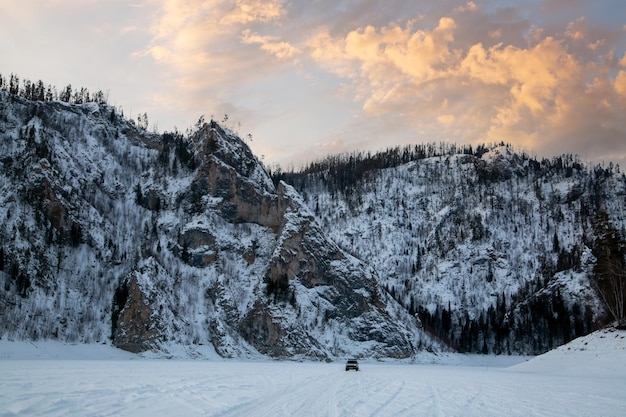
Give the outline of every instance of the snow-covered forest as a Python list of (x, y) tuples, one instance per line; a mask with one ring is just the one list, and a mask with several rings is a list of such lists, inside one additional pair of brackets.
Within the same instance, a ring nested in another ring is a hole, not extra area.
[[(605, 322), (624, 318), (623, 313), (612, 314), (600, 294), (618, 295), (609, 305), (624, 306), (624, 263), (626, 228), (626, 179), (619, 166), (586, 164), (571, 154), (548, 159), (539, 159), (503, 143), (473, 147), (441, 143), (392, 148), (378, 153), (356, 153), (332, 156), (310, 164), (298, 172), (273, 171), (272, 177), (290, 182), (299, 190), (329, 236), (345, 250), (367, 261), (377, 271), (381, 284), (412, 314), (418, 314), (425, 328), (454, 348), (464, 352), (491, 353), (541, 353), (591, 331)], [(611, 288), (606, 271), (614, 266), (616, 280), (623, 283)]]

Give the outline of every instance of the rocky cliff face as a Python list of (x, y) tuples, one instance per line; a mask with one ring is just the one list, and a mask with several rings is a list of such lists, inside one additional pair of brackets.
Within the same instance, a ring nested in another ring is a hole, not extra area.
[[(306, 355), (312, 346), (316, 348), (316, 356), (327, 357), (347, 355), (357, 345), (362, 355), (406, 358), (416, 353), (417, 329), (415, 319), (406, 316), (399, 319), (385, 309), (394, 302), (382, 294), (371, 271), (367, 270), (363, 264), (345, 253), (325, 237), (315, 220), (293, 188), (281, 182), (278, 188), (278, 201), (282, 219), (275, 248), (268, 264), (264, 279), (269, 303), (258, 303), (246, 315), (239, 326), (241, 332), (249, 342), (270, 355)], [(307, 315), (304, 311), (317, 311), (316, 315)], [(332, 338), (332, 349), (324, 342)]]
[(54, 338), (70, 341), (109, 343), (136, 352), (150, 349), (164, 352), (172, 345), (184, 346), (190, 354), (200, 354), (210, 346), (224, 357), (267, 355), (274, 357), (327, 359), (348, 356), (409, 357), (416, 353), (418, 344), (428, 348), (434, 344), (420, 329), (419, 319), (409, 315), (378, 285), (373, 271), (328, 240), (297, 192), (285, 182), (275, 186), (248, 147), (236, 135), (213, 122), (201, 126), (187, 138), (179, 134), (154, 135), (137, 128), (105, 105), (78, 105), (32, 102), (0, 92), (0, 159), (2, 166), (0, 209), (3, 277), (0, 336), (12, 338)]
[[(225, 308), (225, 314), (212, 318), (220, 322), (214, 328), (244, 341), (256, 351), (274, 357), (305, 357), (322, 359), (356, 353), (365, 356), (409, 357), (414, 354), (420, 336), (417, 319), (405, 315), (400, 322), (385, 309), (391, 304), (394, 312), (395, 302), (381, 293), (371, 272), (357, 260), (347, 255), (326, 238), (297, 192), (289, 185), (281, 182), (276, 190), (264, 170), (241, 140), (213, 123), (201, 128), (192, 139), (196, 146), (195, 160), (198, 167), (188, 188), (180, 193), (189, 204), (195, 219), (185, 225), (177, 243), (183, 249), (174, 252), (185, 262), (194, 267), (207, 268), (222, 257), (235, 255), (246, 268), (261, 272), (255, 281), (247, 283), (250, 287), (236, 290), (246, 292), (247, 306), (236, 305), (242, 300), (228, 298), (231, 287), (244, 286), (232, 275), (225, 287), (214, 287), (213, 302)], [(128, 297), (119, 314), (114, 342), (121, 347), (129, 346), (125, 336), (131, 334), (145, 339), (147, 347), (154, 333), (142, 331), (150, 324), (145, 286), (135, 286), (144, 296)], [(263, 231), (264, 239), (255, 239), (255, 233), (250, 232), (251, 247), (234, 242), (206, 223), (215, 221), (236, 225), (253, 225)], [(235, 355), (223, 347), (219, 336), (212, 338), (218, 350), (228, 356)], [(128, 284), (130, 289), (135, 280), (132, 274)], [(165, 233), (172, 236), (174, 227)]]
[(157, 281), (160, 275), (164, 275), (165, 271), (156, 264), (152, 257), (137, 270), (132, 272), (121, 284), (116, 290), (115, 301), (122, 309), (114, 312), (115, 325), (112, 337), (117, 347), (133, 352), (141, 352), (158, 346), (161, 324), (164, 317), (160, 317), (153, 308), (158, 295), (152, 284)]

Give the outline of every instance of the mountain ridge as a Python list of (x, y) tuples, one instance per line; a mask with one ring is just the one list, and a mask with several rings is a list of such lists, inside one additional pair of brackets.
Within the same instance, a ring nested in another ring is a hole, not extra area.
[(135, 352), (150, 350), (167, 352), (169, 346), (188, 346), (197, 351), (209, 344), (223, 357), (245, 357), (306, 358), (320, 360), (347, 356), (412, 358), (420, 346), (436, 350), (444, 348), (422, 331), (418, 318), (411, 316), (379, 287), (370, 269), (328, 240), (296, 191), (285, 183), (274, 184), (248, 146), (233, 133), (214, 122), (200, 124), (185, 137), (179, 133), (153, 134), (125, 119), (104, 103), (69, 103), (33, 101), (0, 91), (0, 152), (2, 164), (2, 198), (0, 202), (3, 284), (1, 292), (2, 337), (12, 339), (57, 339), (64, 342), (107, 343)]
[[(606, 248), (623, 272), (625, 225), (624, 215), (626, 180), (617, 167), (587, 166), (571, 155), (539, 160), (501, 143), (476, 148), (442, 144), (392, 148), (378, 154), (355, 153), (329, 157), (303, 168), (301, 172), (274, 172), (274, 178), (289, 181), (300, 191), (330, 237), (348, 252), (358, 254), (376, 270), (382, 285), (410, 312), (419, 315), (425, 328), (457, 350), (480, 353), (541, 353), (601, 326), (609, 317), (601, 294), (606, 288), (599, 274), (607, 260), (601, 253)], [(612, 231), (611, 244), (603, 236), (602, 227)]]
[(610, 305), (610, 269), (624, 267), (626, 178), (617, 167), (587, 166), (570, 154), (540, 161), (503, 143), (476, 147), (428, 144), (389, 149), (381, 153), (331, 156), (296, 173), (278, 171), (270, 175), (238, 135), (216, 123), (200, 120), (193, 130), (160, 134), (147, 132), (145, 120), (137, 126), (102, 101), (88, 101), (84, 91), (72, 101), (39, 100), (0, 90), (0, 161), (2, 169), (0, 276), (3, 280), (1, 337), (109, 343), (134, 351), (184, 345), (197, 350), (210, 343), (222, 357), (266, 356), (325, 360), (344, 356), (411, 357), (420, 349), (489, 353), (540, 353), (599, 327), (624, 307)]

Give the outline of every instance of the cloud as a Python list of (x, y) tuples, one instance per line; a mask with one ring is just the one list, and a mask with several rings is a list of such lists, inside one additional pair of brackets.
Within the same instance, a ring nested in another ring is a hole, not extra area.
[[(482, 29), (468, 27), (477, 17), (464, 18), (465, 14), (454, 17), (442, 17), (432, 29), (414, 28), (411, 21), (404, 28), (394, 24), (380, 27), (366, 26), (335, 37), (323, 30), (313, 36), (307, 44), (320, 67), (352, 82), (354, 97), (363, 102), (363, 109), (367, 114), (397, 119), (400, 114), (406, 126), (411, 118), (414, 131), (429, 135), (431, 140), (452, 140), (460, 142), (509, 141), (540, 151), (567, 150), (570, 143), (575, 150), (591, 153), (589, 147), (580, 147), (595, 136), (594, 146), (612, 148), (626, 133), (626, 123), (614, 117), (620, 113), (626, 114), (626, 103), (621, 99), (626, 93), (626, 71), (615, 72), (618, 63), (624, 65), (625, 59), (611, 59), (610, 49), (605, 55), (593, 54), (597, 46), (606, 44), (606, 39), (592, 39), (587, 21), (582, 19), (569, 23), (562, 34), (547, 35), (538, 26), (527, 32), (529, 36), (513, 44), (498, 42), (503, 29), (483, 29), (482, 42), (467, 45), (464, 39), (460, 40), (456, 33)], [(468, 1), (461, 11), (478, 11)], [(576, 48), (575, 42), (584, 45), (584, 50)]]
[(245, 112), (243, 102), (236, 103), (235, 93), (245, 87), (266, 76), (273, 77), (283, 61), (283, 65), (288, 64), (287, 60), (298, 53), (297, 49), (272, 32), (287, 14), (283, 0), (147, 0), (153, 8), (150, 26), (151, 39), (148, 45), (135, 52), (134, 56), (152, 58), (163, 80), (154, 96), (163, 110), (180, 114), (194, 115), (238, 111), (235, 118), (241, 118)]
[(241, 41), (246, 44), (260, 44), (261, 49), (281, 59), (293, 57), (299, 53), (299, 49), (289, 44), (288, 42), (282, 41), (277, 37), (273, 36), (262, 36), (255, 33), (251, 33), (250, 29), (246, 29), (242, 32)]
[(465, 5), (458, 6), (455, 10), (457, 12), (477, 11), (479, 8), (476, 3), (470, 0), (468, 0)]
[(575, 40), (582, 40), (586, 38), (588, 34), (588, 28), (586, 20), (583, 16), (575, 22), (570, 22), (567, 27), (565, 34), (568, 37)]
[(324, 68), (338, 75), (352, 80), (360, 92), (358, 96), (363, 97), (365, 109), (375, 112), (380, 105), (391, 104), (404, 93), (397, 87), (406, 87), (406, 83), (415, 84), (428, 82), (436, 78), (441, 71), (445, 72), (447, 67), (454, 62), (456, 52), (450, 49), (449, 44), (454, 40), (453, 33), (456, 24), (452, 18), (440, 18), (437, 26), (431, 31), (413, 30), (411, 21), (406, 28), (394, 25), (377, 29), (371, 26), (351, 31), (343, 39), (333, 38), (324, 29), (312, 37), (307, 44), (310, 49), (310, 56)]
[[(182, 73), (193, 72), (210, 63), (213, 55), (224, 55), (224, 50), (229, 48), (232, 55), (231, 63), (236, 65), (236, 61), (241, 59), (241, 42), (249, 44), (260, 43), (261, 47), (276, 54), (279, 49), (275, 38), (254, 34), (254, 39), (250, 29), (253, 25), (267, 23), (281, 18), (286, 12), (280, 0), (239, 0), (235, 1), (221, 0), (165, 0), (161, 2), (151, 27), (153, 38), (150, 46), (142, 52), (152, 55), (158, 62), (167, 58), (166, 64)], [(286, 45), (280, 45), (285, 55)]]
[[(289, 111), (293, 120), (301, 120), (292, 104), (302, 101), (301, 111), (316, 117), (310, 106), (321, 96), (307, 96), (316, 82), (324, 82), (325, 101), (345, 101), (359, 107), (346, 112), (342, 127), (338, 117), (324, 135), (327, 143), (349, 142), (350, 131), (378, 127), (404, 141), (443, 140), (467, 143), (508, 140), (537, 152), (578, 152), (592, 156), (612, 152), (626, 153), (616, 137), (625, 137), (626, 127), (619, 115), (626, 112), (626, 59), (623, 28), (598, 25), (591, 17), (573, 17), (568, 21), (553, 21), (554, 13), (544, 14), (564, 6), (561, 0), (542, 1), (524, 9), (511, 2), (507, 7), (490, 2), (448, 0), (436, 3), (390, 2), (371, 0), (355, 3), (347, 0), (300, 2), (282, 0), (146, 0), (157, 7), (151, 26), (151, 42), (134, 55), (153, 59), (169, 79), (168, 90), (159, 92), (159, 100), (173, 107), (180, 105), (220, 112), (216, 107), (240, 109), (250, 102), (258, 103), (266, 100), (253, 95), (273, 89), (285, 77), (290, 79), (285, 98), (272, 97), (290, 104), (271, 106), (281, 117)], [(569, 14), (586, 12), (585, 4), (579, 1)], [(549, 17), (541, 20), (531, 14), (540, 12)]]
[(437, 117), (437, 121), (443, 125), (451, 125), (455, 122), (456, 118), (453, 114), (443, 114)]
[(266, 22), (282, 17), (286, 12), (280, 1), (256, 0), (237, 0), (233, 8), (221, 17), (220, 21), (223, 25), (240, 24), (245, 24), (255, 22)]
[(493, 39), (497, 39), (501, 37), (502, 35), (502, 30), (500, 29), (493, 29), (495, 30), (491, 30), (488, 32), (488, 36)]
[(616, 92), (624, 98), (626, 98), (626, 71), (622, 70), (623, 71), (620, 71), (615, 79), (615, 88)]

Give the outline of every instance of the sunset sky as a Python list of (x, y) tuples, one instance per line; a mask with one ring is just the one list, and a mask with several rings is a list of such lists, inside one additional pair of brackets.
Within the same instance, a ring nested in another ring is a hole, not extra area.
[(391, 146), (436, 141), (472, 144), (506, 141), (541, 158), (570, 152), (589, 162), (612, 161), (626, 169), (626, 1), (622, 0), (441, 0), (437, 1), (349, 0), (109, 0), (0, 0), (0, 72), (61, 86), (69, 85), (108, 92), (110, 104), (122, 107), (127, 118), (146, 112), (159, 131), (191, 127), (201, 115), (221, 121), (227, 113), (227, 125), (244, 137), (252, 135), (251, 149), (269, 165), (279, 163), (283, 168), (296, 167), (327, 154), (357, 150), (379, 150)]

